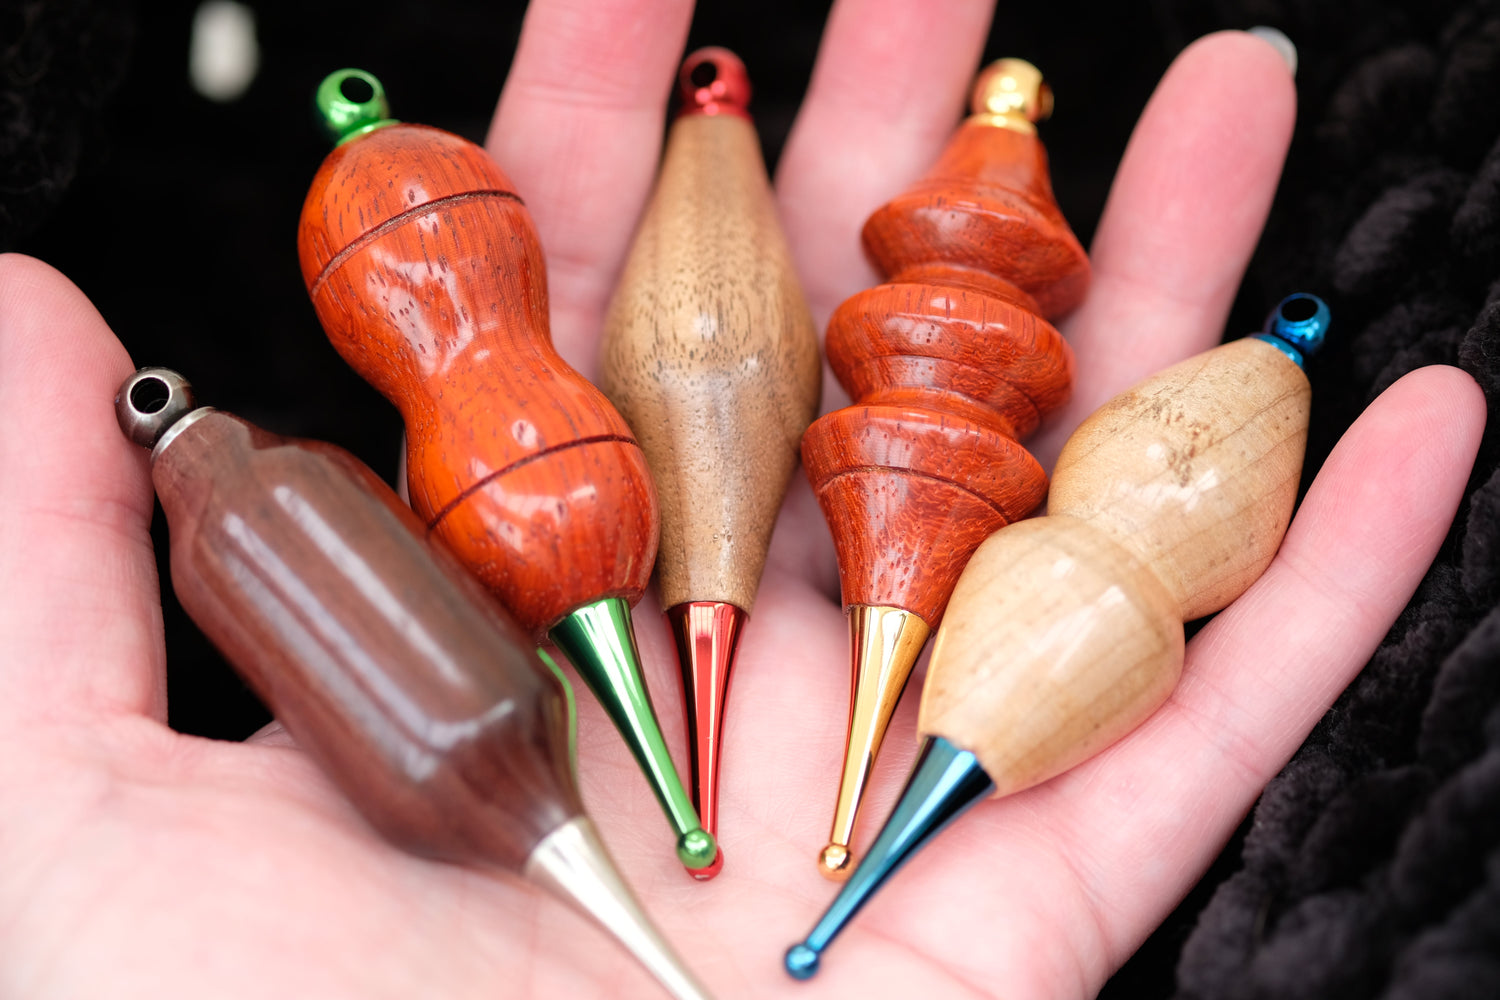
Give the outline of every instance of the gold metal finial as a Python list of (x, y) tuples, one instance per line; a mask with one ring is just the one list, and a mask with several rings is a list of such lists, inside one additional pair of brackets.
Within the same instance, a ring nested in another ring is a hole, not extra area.
[(849, 851), (858, 811), (892, 715), (931, 630), (917, 614), (897, 607), (854, 605), (849, 610), (852, 662), (851, 704), (843, 770), (828, 844), (819, 855), (819, 872), (834, 882), (848, 879), (853, 867)]
[(1053, 108), (1053, 95), (1051, 89), (1044, 81), (1040, 70), (1025, 60), (1006, 57), (993, 63), (978, 74), (971, 96), (970, 105), (972, 112), (971, 122), (1006, 128), (1026, 134), (1035, 134), (1034, 123), (1049, 117)]

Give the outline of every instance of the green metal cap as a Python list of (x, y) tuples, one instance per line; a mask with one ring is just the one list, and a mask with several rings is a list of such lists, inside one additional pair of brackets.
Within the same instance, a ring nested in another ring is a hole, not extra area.
[(398, 122), (389, 117), (390, 109), (383, 86), (376, 77), (360, 69), (346, 68), (335, 71), (323, 79), (316, 92), (315, 100), (319, 115), (328, 133), (338, 145), (377, 129)]

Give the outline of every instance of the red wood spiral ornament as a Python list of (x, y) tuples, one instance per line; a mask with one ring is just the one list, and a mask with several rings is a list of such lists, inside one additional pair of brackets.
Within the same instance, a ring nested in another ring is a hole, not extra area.
[(891, 713), (928, 635), (937, 626), (960, 572), (977, 546), (997, 529), (1030, 513), (1046, 495), (1047, 477), (1039, 464), (1018, 442), (1069, 397), (1073, 362), (1070, 350), (1050, 321), (1078, 306), (1089, 282), (1089, 261), (1052, 197), (1046, 154), (1033, 123), (1050, 113), (1051, 95), (1036, 68), (1020, 60), (1000, 60), (981, 73), (972, 96), (972, 112), (931, 170), (908, 190), (875, 212), (862, 230), (865, 247), (888, 280), (843, 302), (830, 321), (825, 344), (830, 366), (855, 403), (815, 421), (804, 437), (801, 456), (836, 543), (844, 604), (850, 613), (854, 676), (848, 748), (833, 832), (819, 865), (830, 878), (847, 874), (854, 815)]

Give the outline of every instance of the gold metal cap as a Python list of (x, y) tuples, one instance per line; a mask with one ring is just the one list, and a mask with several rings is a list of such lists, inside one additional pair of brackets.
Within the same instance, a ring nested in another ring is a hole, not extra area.
[(1050, 117), (1053, 109), (1053, 94), (1037, 67), (1021, 59), (1005, 58), (992, 63), (979, 74), (971, 93), (970, 106), (973, 113), (968, 122), (1006, 128), (1026, 134), (1035, 134), (1034, 123)]

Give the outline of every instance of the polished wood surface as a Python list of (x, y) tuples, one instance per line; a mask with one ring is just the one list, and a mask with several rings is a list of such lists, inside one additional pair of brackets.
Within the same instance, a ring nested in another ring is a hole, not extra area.
[(374, 826), (400, 846), (440, 859), (522, 870), (536, 843), (582, 811), (570, 764), (567, 706), (561, 684), (538, 659), (530, 639), (443, 547), (427, 540), (425, 527), (373, 473), (345, 452), (330, 445), (279, 438), (220, 411), (200, 412), (157, 454), (152, 475), (170, 527), (172, 583), (184, 607), (292, 734)]
[(1027, 515), (1046, 494), (1046, 475), (1018, 441), (1070, 395), (1073, 355), (1049, 321), (1076, 307), (1087, 287), (1089, 262), (1052, 199), (1044, 150), (1036, 136), (977, 116), (962, 125), (937, 164), (909, 190), (876, 212), (864, 227), (864, 245), (889, 281), (843, 302), (830, 321), (826, 342), (829, 364), (855, 403), (816, 421), (803, 439), (802, 456), (837, 546), (844, 604), (901, 607), (935, 627), (959, 573), (978, 544), (1001, 526)]
[(1310, 387), (1301, 369), (1276, 347), (1249, 337), (1196, 356), (1140, 384), (1094, 413), (1069, 439), (1055, 469), (1047, 516), (1006, 527), (979, 547), (959, 581), (935, 646), (922, 700), (919, 729), (974, 753), (1002, 795), (1022, 790), (1076, 765), (1132, 731), (1166, 700), (1182, 673), (1183, 622), (1221, 609), (1251, 585), (1273, 558), (1289, 522), (1297, 491), (1310, 411)]
[(538, 639), (571, 610), (602, 597), (639, 598), (650, 576), (658, 537), (657, 502), (646, 460), (628, 426), (604, 396), (558, 356), (550, 341), (544, 260), (530, 217), (508, 179), (478, 146), (438, 129), (393, 124), (347, 142), (332, 151), (315, 177), (303, 210), (298, 236), (302, 273), (322, 324), (342, 356), (401, 410), (407, 429), (408, 484), (412, 507)]
[(687, 113), (671, 127), (657, 185), (639, 228), (605, 324), (602, 387), (625, 416), (649, 459), (661, 500), (661, 539), (658, 570), (663, 607), (706, 601), (728, 602), (747, 612), (752, 610), (774, 523), (797, 460), (800, 437), (817, 410), (821, 375), (816, 333), (782, 234), (754, 126), (744, 115)]

